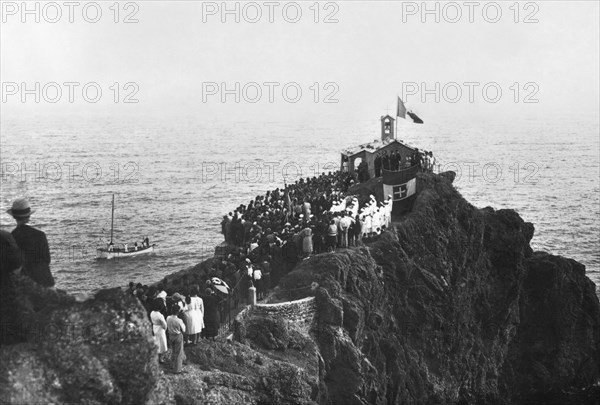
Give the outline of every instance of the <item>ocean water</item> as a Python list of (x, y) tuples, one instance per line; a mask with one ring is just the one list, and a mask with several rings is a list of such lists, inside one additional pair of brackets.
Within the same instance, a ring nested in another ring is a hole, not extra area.
[[(327, 124), (276, 122), (205, 122), (192, 118), (167, 119), (156, 117), (133, 118), (97, 117), (39, 118), (2, 117), (0, 129), (1, 165), (2, 169), (0, 227), (10, 231), (15, 223), (6, 212), (15, 198), (26, 196), (35, 210), (30, 223), (46, 232), (51, 247), (52, 269), (58, 287), (73, 292), (90, 292), (102, 288), (125, 285), (130, 281), (153, 283), (172, 273), (194, 265), (213, 254), (215, 246), (222, 241), (219, 223), (222, 215), (260, 194), (296, 179), (339, 168), (341, 148), (371, 141), (379, 136), (379, 119)], [(456, 188), (476, 207), (513, 208), (527, 221), (534, 223), (536, 230), (532, 243), (534, 248), (576, 259), (586, 265), (588, 276), (600, 286), (600, 146), (598, 117), (583, 117), (567, 122), (561, 117), (499, 119), (492, 120), (439, 119), (421, 126), (401, 122), (397, 138), (420, 148), (434, 151), (440, 169), (457, 171)], [(131, 244), (146, 234), (157, 247), (156, 253), (150, 256), (110, 261), (95, 261), (95, 249), (107, 242), (110, 229), (111, 197), (115, 193), (115, 242)]]

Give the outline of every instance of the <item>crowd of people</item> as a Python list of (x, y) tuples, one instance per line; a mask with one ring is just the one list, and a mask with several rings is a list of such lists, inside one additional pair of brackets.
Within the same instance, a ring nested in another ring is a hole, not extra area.
[[(373, 164), (374, 174), (376, 178), (382, 175), (383, 169), (392, 171), (396, 171), (416, 166), (418, 166), (419, 171), (433, 172), (436, 164), (436, 159), (431, 151), (421, 151), (416, 147), (412, 154), (403, 157), (399, 150), (391, 151), (383, 151), (376, 154)], [(361, 182), (368, 181), (371, 176), (368, 164), (363, 160), (357, 169), (358, 179)]]
[(380, 177), (382, 169), (396, 171), (414, 166), (416, 165), (424, 171), (432, 171), (435, 164), (435, 159), (432, 152), (424, 151), (420, 151), (417, 147), (412, 154), (403, 158), (399, 150), (389, 152), (385, 151), (377, 154), (374, 160), (375, 177)]
[(251, 286), (256, 287), (259, 300), (265, 296), (265, 292), (300, 261), (311, 255), (359, 245), (364, 238), (372, 239), (390, 226), (392, 205), (391, 197), (378, 203), (373, 195), (361, 204), (356, 196), (347, 195), (347, 191), (357, 180), (356, 174), (337, 171), (306, 179), (300, 179), (283, 190), (278, 188), (258, 196), (246, 205), (242, 204), (224, 216), (221, 222), (221, 231), (229, 250), (219, 258), (220, 262), (212, 269), (210, 275), (222, 278), (234, 288), (236, 303), (245, 299), (247, 290)]
[(220, 301), (210, 284), (204, 289), (204, 294), (200, 295), (200, 287), (196, 284), (191, 284), (185, 295), (176, 292), (168, 295), (163, 285), (149, 286), (130, 282), (128, 292), (138, 298), (146, 309), (153, 328), (154, 341), (158, 349), (160, 363), (167, 362), (168, 351), (171, 350), (171, 365), (173, 373), (182, 373), (185, 359), (184, 346), (198, 344), (201, 338), (214, 341), (219, 331), (221, 317), (219, 309)]

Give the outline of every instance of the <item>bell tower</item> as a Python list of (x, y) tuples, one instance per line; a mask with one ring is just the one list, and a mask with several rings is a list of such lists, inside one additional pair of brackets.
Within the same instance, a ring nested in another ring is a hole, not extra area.
[(386, 115), (381, 117), (381, 140), (384, 141), (388, 139), (392, 140), (395, 139), (394, 130), (394, 123), (395, 119), (389, 115)]

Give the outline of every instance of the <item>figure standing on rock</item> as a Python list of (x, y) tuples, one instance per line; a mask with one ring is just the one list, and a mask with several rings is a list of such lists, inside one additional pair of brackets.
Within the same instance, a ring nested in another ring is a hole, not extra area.
[(30, 208), (29, 202), (25, 198), (21, 198), (14, 201), (11, 209), (6, 211), (17, 221), (17, 227), (11, 232), (21, 252), (23, 261), (23, 273), (39, 284), (45, 287), (54, 287), (55, 283), (50, 270), (50, 254), (48, 242), (45, 233), (28, 225), (30, 219), (30, 215), (35, 211)]
[(202, 298), (198, 297), (199, 290), (197, 285), (192, 285), (190, 295), (186, 297), (186, 305), (184, 309), (184, 322), (186, 325), (186, 344), (190, 344), (195, 345), (198, 341), (201, 332), (204, 326), (204, 307)]
[(152, 312), (150, 313), (150, 317), (153, 327), (154, 341), (158, 349), (159, 360), (162, 364), (164, 361), (164, 354), (168, 351), (167, 345), (166, 332), (167, 328), (167, 324), (165, 318), (161, 312), (162, 306), (162, 299), (158, 298), (154, 298), (152, 305)]
[(202, 334), (204, 338), (208, 339), (212, 339), (214, 341), (218, 333), (220, 322), (220, 318), (218, 308), (218, 299), (214, 292), (212, 288), (207, 288), (205, 291), (206, 295), (204, 297), (204, 306), (205, 310), (204, 321), (205, 327)]
[(183, 334), (187, 331), (184, 323), (178, 316), (181, 310), (180, 305), (173, 305), (171, 309), (171, 314), (166, 320), (169, 339), (172, 349), (171, 364), (172, 362), (172, 371), (177, 374), (181, 374), (183, 371), (183, 363), (186, 359), (184, 351), (184, 338)]
[(308, 225), (301, 231), (300, 235), (302, 238), (302, 249), (304, 256), (305, 257), (309, 257), (313, 252), (313, 239), (312, 230)]

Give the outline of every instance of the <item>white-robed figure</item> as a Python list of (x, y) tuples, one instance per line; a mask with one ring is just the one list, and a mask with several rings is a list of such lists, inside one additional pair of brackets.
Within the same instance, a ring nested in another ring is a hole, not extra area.
[(365, 212), (364, 220), (363, 225), (364, 223), (363, 230), (363, 234), (365, 235), (369, 235), (372, 231), (372, 216), (367, 212)]
[(392, 212), (393, 202), (390, 195), (390, 198), (389, 198), (385, 201), (383, 209), (385, 214), (385, 226), (389, 228), (391, 224), (391, 216)]
[(381, 227), (382, 223), (381, 216), (381, 212), (377, 209), (375, 213), (372, 216), (371, 222), (371, 226), (372, 230), (378, 234), (382, 233), (381, 232)]
[(372, 216), (376, 211), (377, 209), (377, 203), (376, 198), (372, 195), (371, 194), (367, 209), (367, 214)]
[(355, 197), (354, 197), (350, 206), (349, 208), (348, 206), (348, 210), (350, 210), (352, 217), (355, 218), (358, 213), (359, 206), (358, 199)]
[(337, 200), (334, 200), (332, 203), (332, 205), (329, 211), (332, 213), (335, 213), (339, 211), (338, 203)]
[(365, 218), (366, 217), (365, 213), (365, 209), (364, 207), (360, 209), (359, 217), (359, 221), (361, 225), (361, 233), (364, 235), (366, 233), (366, 229)]
[(338, 205), (339, 212), (343, 212), (346, 211), (346, 207), (347, 203), (345, 198), (341, 200)]
[(387, 209), (384, 202), (381, 202), (380, 205), (379, 210), (381, 225), (382, 227), (385, 226), (387, 227), (388, 222), (387, 219)]

